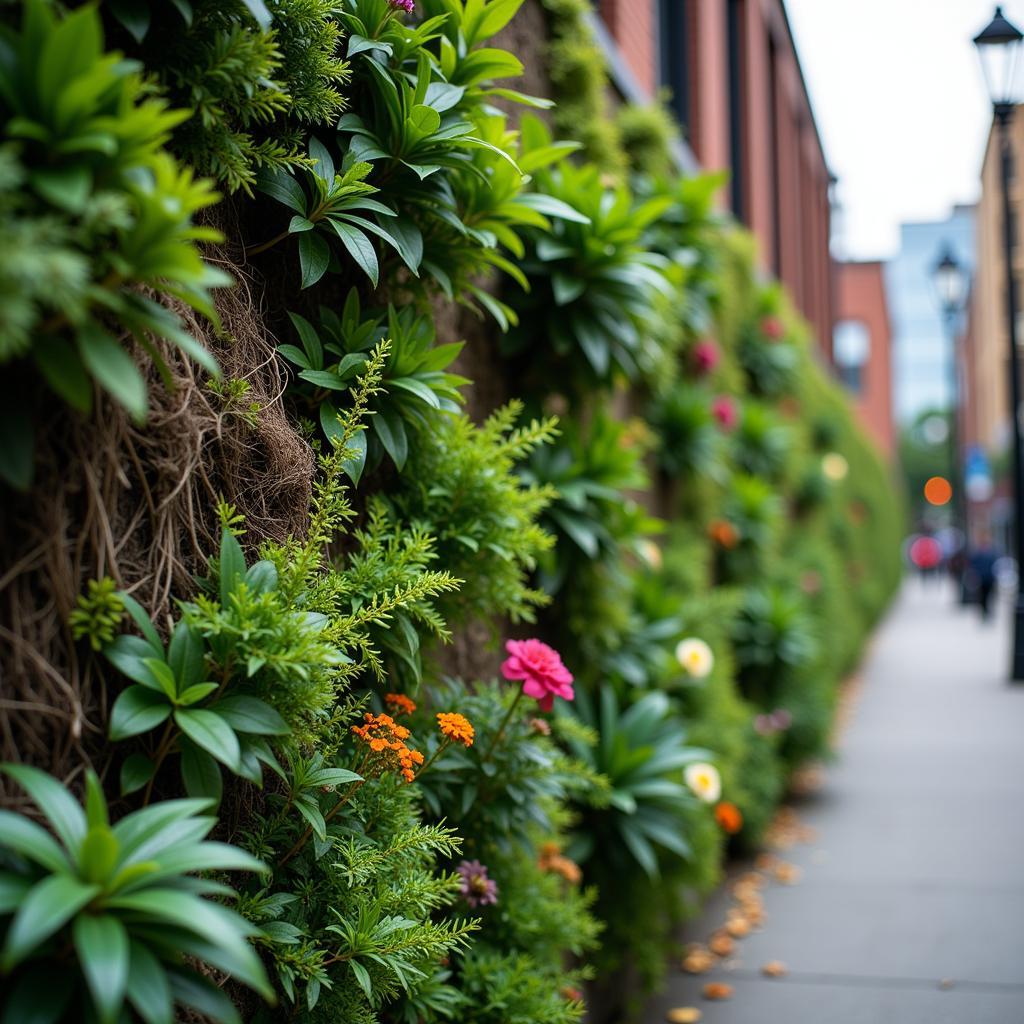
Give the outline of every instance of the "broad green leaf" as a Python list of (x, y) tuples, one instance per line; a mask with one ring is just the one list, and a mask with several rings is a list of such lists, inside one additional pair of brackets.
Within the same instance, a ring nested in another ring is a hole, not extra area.
[(203, 680), (205, 660), (205, 646), (202, 636), (182, 619), (176, 624), (168, 647), (167, 662), (177, 681), (179, 691), (194, 685)]
[(59, 1024), (67, 1019), (65, 1013), (77, 989), (76, 978), (69, 972), (55, 972), (50, 965), (28, 965), (10, 985), (10, 992), (6, 991), (0, 1024)]
[(185, 689), (182, 693), (178, 695), (176, 702), (178, 706), (187, 707), (199, 702), (218, 689), (218, 684), (213, 682), (195, 684)]
[(81, 412), (88, 412), (92, 409), (93, 393), (92, 382), (77, 352), (67, 339), (43, 335), (34, 340), (32, 354), (37, 366), (51, 388), (74, 408)]
[(133, 753), (127, 757), (122, 765), (120, 776), (121, 795), (126, 796), (145, 786), (153, 776), (155, 767), (151, 759), (139, 753)]
[(298, 246), (300, 261), (301, 285), (303, 289), (310, 287), (321, 279), (326, 271), (330, 261), (330, 250), (326, 241), (317, 232), (309, 232), (298, 235)]
[(126, 991), (129, 972), (129, 938), (124, 926), (115, 916), (80, 914), (74, 922), (73, 937), (80, 964), (102, 1024), (113, 1024), (117, 1021)]
[(126, 990), (128, 1000), (147, 1024), (173, 1024), (173, 1003), (170, 987), (165, 969), (147, 948), (139, 942), (130, 941), (130, 967)]
[(119, 695), (111, 711), (109, 735), (112, 740), (119, 740), (150, 731), (165, 721), (173, 709), (167, 697), (142, 686), (136, 685), (128, 688)]
[(47, 831), (30, 819), (12, 811), (0, 810), (0, 846), (16, 853), (54, 872), (70, 871), (71, 865), (59, 845)]
[(237, 771), (240, 766), (240, 753), (238, 740), (231, 726), (215, 712), (201, 709), (177, 709), (174, 714), (175, 721), (182, 730), (191, 740), (233, 771)]
[(107, 825), (98, 825), (90, 828), (80, 848), (79, 865), (82, 878), (89, 883), (104, 884), (111, 878), (118, 861), (119, 846), (111, 828)]
[(334, 218), (328, 218), (337, 235), (345, 248), (359, 266), (370, 279), (375, 288), (378, 284), (379, 268), (376, 253), (371, 242), (363, 232), (349, 225)]
[(389, 409), (385, 408), (379, 410), (373, 421), (373, 428), (376, 435), (399, 471), (403, 470), (408, 454), (408, 442), (405, 427), (400, 415)]
[(117, 341), (95, 324), (85, 324), (77, 333), (78, 350), (85, 365), (101, 386), (139, 422), (145, 419), (148, 408), (146, 386), (141, 373), (133, 360)]
[(294, 177), (286, 171), (281, 169), (264, 169), (257, 176), (257, 188), (261, 191), (287, 206), (298, 214), (305, 216), (306, 208), (306, 197), (301, 187)]
[(214, 709), (236, 732), (261, 735), (285, 735), (290, 732), (290, 728), (278, 712), (265, 702), (250, 696), (238, 695), (226, 697), (216, 703)]
[(145, 664), (159, 684), (162, 692), (172, 702), (177, 698), (178, 686), (175, 675), (170, 666), (163, 659), (147, 658)]
[(188, 740), (182, 740), (181, 745), (181, 773), (186, 793), (192, 797), (203, 797), (216, 801), (219, 805), (223, 790), (223, 780), (221, 770), (216, 760), (207, 752)]
[(165, 693), (161, 684), (148, 665), (151, 660), (163, 660), (163, 650), (157, 651), (143, 639), (129, 634), (122, 634), (104, 648), (104, 655), (118, 670), (130, 679), (148, 689), (161, 694)]
[(19, 784), (35, 802), (65, 847), (74, 854), (85, 835), (86, 821), (83, 810), (63, 785), (42, 770), (33, 767), (6, 763), (0, 766), (0, 770)]
[(76, 914), (101, 891), (99, 886), (85, 884), (70, 876), (61, 874), (50, 876), (35, 885), (25, 899), (11, 923), (0, 957), (0, 967), (7, 972), (32, 953)]
[(246, 562), (240, 544), (231, 531), (225, 527), (222, 532), (219, 561), (219, 589), (222, 608), (227, 609), (231, 608), (230, 598), (236, 586), (244, 579), (246, 571)]
[(118, 597), (133, 620), (142, 632), (146, 642), (150, 644), (158, 657), (163, 656), (164, 650), (161, 640), (149, 616), (134, 597), (122, 590), (117, 592)]

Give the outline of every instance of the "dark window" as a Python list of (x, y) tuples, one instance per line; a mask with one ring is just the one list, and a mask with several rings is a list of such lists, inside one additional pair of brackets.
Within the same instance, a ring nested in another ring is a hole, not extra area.
[(680, 124), (685, 127), (691, 125), (691, 94), (687, 56), (689, 43), (687, 30), (688, 0), (659, 0), (659, 64), (661, 85), (669, 90), (669, 105)]
[(729, 88), (729, 116), (731, 163), (731, 203), (733, 213), (737, 219), (746, 222), (745, 185), (745, 167), (746, 155), (745, 148), (743, 80), (744, 54), (744, 34), (745, 0), (729, 0), (727, 13)]

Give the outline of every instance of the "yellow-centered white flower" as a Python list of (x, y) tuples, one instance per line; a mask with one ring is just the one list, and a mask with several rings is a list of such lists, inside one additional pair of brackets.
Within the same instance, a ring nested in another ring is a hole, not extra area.
[(685, 782), (696, 796), (703, 801), (710, 804), (717, 803), (721, 795), (721, 780), (718, 770), (712, 765), (708, 763), (696, 763), (686, 766), (684, 772)]
[(702, 679), (707, 677), (714, 668), (714, 655), (709, 645), (701, 639), (692, 637), (681, 640), (676, 647), (675, 652), (676, 659), (684, 670), (695, 678)]

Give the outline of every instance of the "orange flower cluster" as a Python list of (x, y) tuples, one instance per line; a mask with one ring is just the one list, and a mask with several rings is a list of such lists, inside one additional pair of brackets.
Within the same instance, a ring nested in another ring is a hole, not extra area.
[(562, 853), (558, 845), (552, 841), (542, 845), (538, 864), (542, 871), (560, 874), (568, 883), (575, 885), (581, 881), (582, 875), (580, 868), (576, 863)]
[(394, 715), (400, 715), (404, 714), (409, 715), (413, 714), (417, 710), (417, 705), (408, 697), (402, 694), (390, 693), (385, 695), (385, 702)]
[(352, 727), (353, 733), (366, 743), (376, 762), (379, 774), (389, 770), (395, 770), (408, 782), (412, 782), (415, 777), (415, 766), (422, 765), (425, 758), (420, 751), (409, 748), (405, 742), (410, 736), (410, 732), (406, 727), (396, 724), (393, 718), (388, 714), (375, 715), (367, 712), (364, 717), (365, 725)]
[(438, 713), (436, 717), (440, 731), (449, 741), (460, 742), (468, 748), (474, 743), (475, 729), (466, 717), (458, 713)]
[(742, 813), (733, 803), (723, 801), (717, 805), (714, 812), (716, 821), (723, 830), (730, 835), (738, 833), (742, 827), (743, 822)]
[(708, 526), (708, 535), (713, 542), (725, 549), (732, 549), (736, 547), (740, 539), (738, 530), (733, 524), (725, 520), (715, 520)]

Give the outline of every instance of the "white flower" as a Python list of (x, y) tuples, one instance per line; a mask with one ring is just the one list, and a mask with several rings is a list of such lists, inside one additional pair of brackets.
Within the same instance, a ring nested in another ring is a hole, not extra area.
[(829, 480), (835, 482), (840, 482), (848, 475), (849, 469), (849, 464), (843, 455), (837, 452), (829, 452), (822, 458), (822, 471)]
[(688, 765), (683, 772), (686, 783), (695, 795), (703, 801), (710, 804), (716, 803), (719, 799), (721, 794), (721, 780), (718, 770), (711, 764), (702, 762)]
[(706, 678), (714, 668), (714, 655), (709, 645), (701, 639), (692, 637), (681, 640), (675, 650), (676, 659), (688, 674), (698, 679)]
[(638, 546), (639, 554), (651, 569), (658, 570), (662, 567), (663, 561), (661, 549), (655, 542), (648, 540), (641, 540)]

